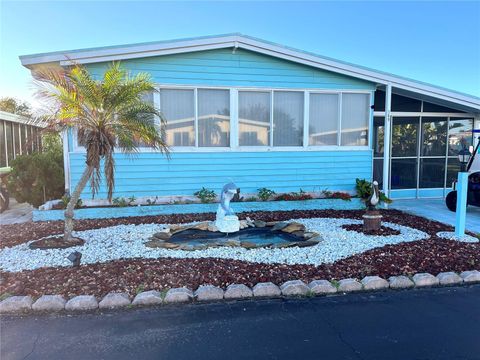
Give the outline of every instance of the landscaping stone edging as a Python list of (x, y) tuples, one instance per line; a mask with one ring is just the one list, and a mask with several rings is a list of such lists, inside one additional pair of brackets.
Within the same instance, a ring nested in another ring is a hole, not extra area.
[[(155, 205), (140, 206), (80, 208), (75, 210), (75, 219), (89, 219), (112, 218), (157, 215), (167, 215), (197, 213), (215, 213), (219, 203), (196, 203), (194, 204), (177, 204)], [(297, 201), (235, 202), (232, 206), (236, 213), (260, 211), (270, 211), (280, 208), (285, 211), (292, 210), (313, 210), (330, 209), (343, 210), (364, 209), (364, 204), (360, 198), (353, 198), (349, 201), (345, 201), (340, 199), (316, 199)], [(33, 222), (42, 221), (64, 220), (64, 210), (33, 210)]]
[(228, 300), (235, 300), (259, 298), (296, 297), (314, 296), (365, 291), (375, 291), (391, 289), (404, 289), (447, 286), (466, 284), (480, 283), (480, 270), (470, 270), (458, 274), (454, 272), (441, 272), (435, 276), (428, 273), (417, 273), (410, 278), (404, 275), (392, 276), (387, 280), (377, 276), (366, 276), (360, 281), (350, 278), (332, 282), (325, 280), (313, 280), (308, 285), (300, 280), (291, 280), (283, 283), (280, 287), (270, 282), (258, 283), (252, 288), (242, 284), (230, 284), (226, 290), (209, 284), (202, 285), (194, 292), (186, 287), (171, 289), (164, 293), (153, 290), (138, 293), (132, 301), (125, 293), (110, 292), (99, 302), (93, 295), (80, 295), (73, 297), (67, 301), (60, 295), (43, 295), (35, 301), (29, 296), (11, 296), (0, 302), (0, 314), (17, 314), (27, 313), (31, 311), (40, 312), (77, 311), (166, 304)]

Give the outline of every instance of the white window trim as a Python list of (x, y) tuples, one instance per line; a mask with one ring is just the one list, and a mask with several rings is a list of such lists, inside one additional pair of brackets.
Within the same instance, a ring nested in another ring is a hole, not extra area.
[[(370, 104), (373, 100), (372, 90), (356, 89), (327, 89), (305, 88), (280, 88), (248, 87), (237, 86), (231, 87), (225, 86), (221, 86), (174, 84), (155, 84), (156, 90), (167, 89), (179, 89), (194, 90), (195, 146), (174, 146), (170, 147), (171, 152), (203, 153), (218, 152), (274, 152), (297, 151), (311, 151), (315, 152), (326, 151), (364, 151), (368, 150), (373, 151), (370, 136), (367, 140), (368, 144), (363, 146), (341, 146), (341, 137), (342, 99), (342, 93), (365, 94), (369, 95)], [(205, 89), (228, 90), (230, 93), (230, 147), (198, 147), (198, 89)], [(240, 91), (265, 92), (270, 93), (270, 123), (269, 146), (239, 146), (238, 105), (238, 95)], [(273, 146), (273, 134), (274, 92), (302, 92), (304, 97), (303, 136), (303, 144), (300, 146)], [(310, 94), (334, 94), (338, 95), (338, 103), (339, 109), (338, 116), (337, 145), (326, 145), (322, 146), (314, 145), (309, 145), (309, 116)], [(85, 148), (78, 145), (78, 138), (76, 128), (73, 132), (73, 152), (80, 153), (85, 153)], [(154, 93), (154, 105), (161, 109), (160, 98), (160, 92)], [(149, 147), (138, 147), (138, 152), (143, 153), (159, 152)], [(370, 133), (372, 126), (369, 120), (367, 131)], [(373, 111), (371, 108), (369, 116), (372, 117)]]

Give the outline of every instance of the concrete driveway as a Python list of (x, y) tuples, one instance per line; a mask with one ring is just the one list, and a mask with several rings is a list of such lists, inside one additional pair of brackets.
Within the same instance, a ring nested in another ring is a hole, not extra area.
[(0, 225), (5, 225), (9, 224), (22, 223), (32, 221), (32, 212), (33, 208), (30, 204), (24, 203), (17, 203), (14, 198), (10, 198), (10, 202), (9, 209), (4, 212), (0, 215)]
[[(396, 209), (444, 223), (453, 226), (455, 225), (455, 213), (448, 210), (443, 199), (409, 199), (405, 200), (395, 200), (388, 208)], [(476, 233), (480, 233), (480, 207), (468, 206), (467, 210), (466, 229)]]

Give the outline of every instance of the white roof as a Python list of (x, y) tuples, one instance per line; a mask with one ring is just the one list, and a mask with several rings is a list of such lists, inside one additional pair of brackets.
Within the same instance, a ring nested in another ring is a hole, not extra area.
[(74, 62), (82, 64), (147, 57), (171, 54), (226, 48), (240, 48), (280, 58), (318, 68), (373, 82), (379, 85), (390, 85), (395, 88), (461, 105), (470, 109), (475, 112), (480, 112), (480, 98), (440, 87), (353, 64), (288, 47), (241, 34), (227, 34), (223, 35), (164, 41), (74, 50), (20, 56), (21, 64), (29, 68), (44, 63), (58, 63), (63, 66), (72, 64)]

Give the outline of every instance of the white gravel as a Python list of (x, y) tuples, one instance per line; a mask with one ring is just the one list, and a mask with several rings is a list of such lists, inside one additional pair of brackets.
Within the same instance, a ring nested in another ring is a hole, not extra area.
[(325, 263), (329, 263), (385, 245), (427, 239), (429, 235), (419, 230), (387, 222), (382, 225), (401, 231), (399, 235), (383, 236), (369, 236), (357, 232), (344, 230), (341, 226), (345, 224), (360, 224), (361, 220), (322, 218), (294, 220), (305, 225), (308, 231), (318, 232), (325, 240), (314, 246), (301, 248), (296, 247), (275, 249), (253, 249), (249, 250), (242, 248), (224, 247), (193, 251), (171, 250), (145, 247), (144, 244), (153, 234), (166, 226), (161, 224), (121, 225), (99, 229), (76, 232), (75, 235), (87, 241), (83, 246), (64, 249), (34, 250), (29, 249), (27, 243), (0, 250), (0, 268), (5, 271), (15, 272), (43, 267), (70, 266), (70, 262), (66, 257), (76, 249), (82, 253), (82, 263), (101, 263), (117, 259), (140, 258), (200, 258), (213, 257), (263, 263), (305, 264), (319, 265)]
[(444, 231), (442, 232), (437, 232), (437, 236), (444, 239), (457, 241), (462, 242), (472, 243), (479, 242), (479, 239), (475, 237), (465, 234), (462, 236), (457, 236), (456, 237), (455, 232)]

